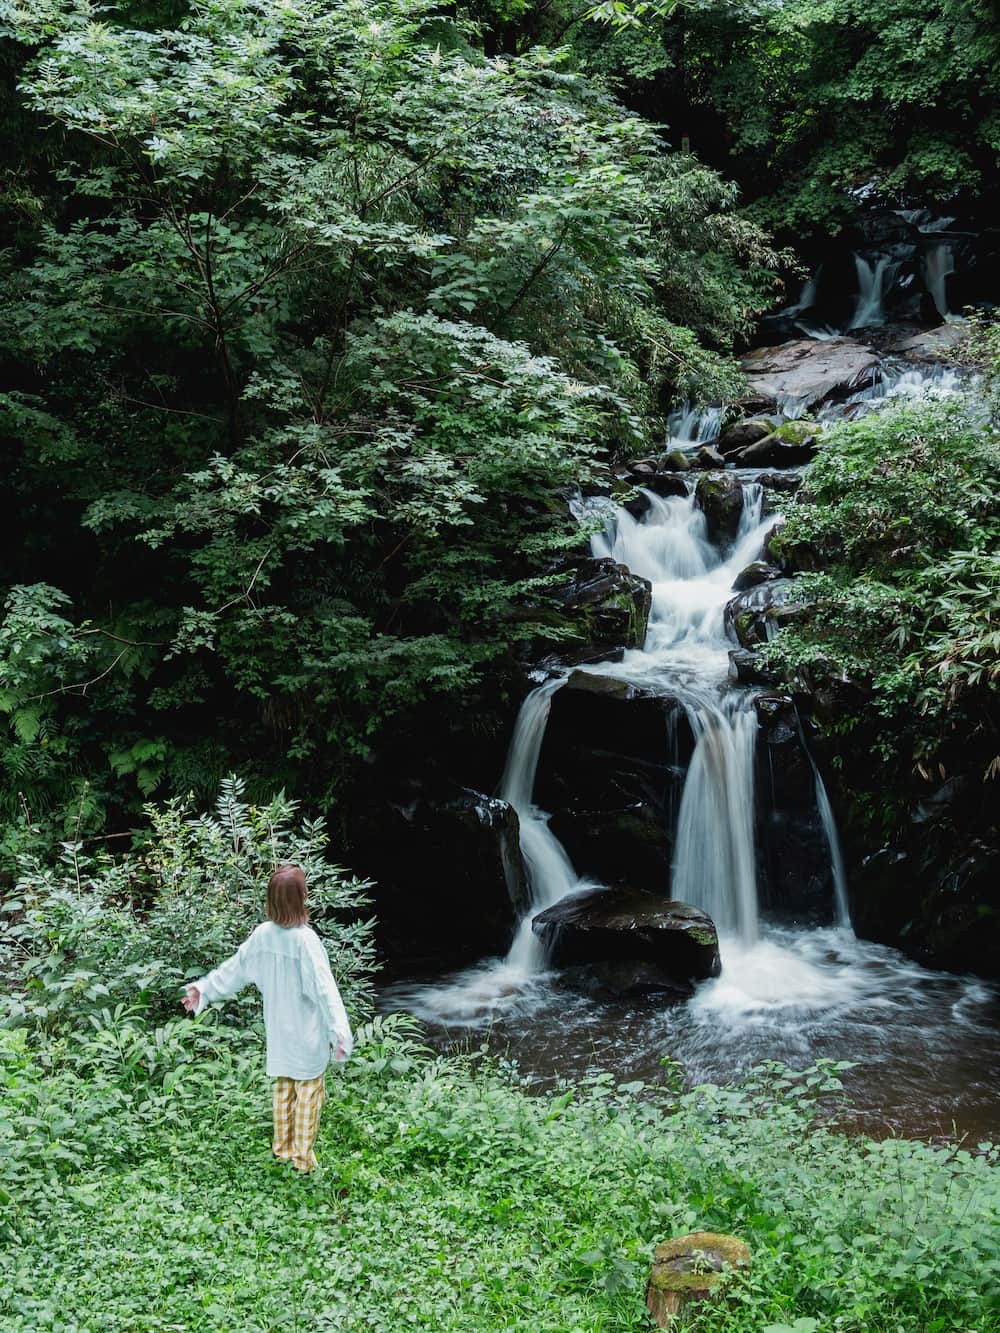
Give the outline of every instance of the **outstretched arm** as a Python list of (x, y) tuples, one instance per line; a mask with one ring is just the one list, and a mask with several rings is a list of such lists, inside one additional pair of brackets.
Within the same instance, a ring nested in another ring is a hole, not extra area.
[(324, 1014), (334, 1051), (334, 1060), (338, 1063), (347, 1062), (353, 1047), (353, 1039), (347, 1014), (329, 964), (327, 953), (321, 941), (313, 934), (307, 948), (304, 961), (303, 977), (306, 993)]
[(199, 1014), (208, 1003), (229, 998), (254, 980), (250, 970), (249, 939), (237, 951), (234, 955), (204, 977), (188, 986), (182, 1003), (185, 1008)]

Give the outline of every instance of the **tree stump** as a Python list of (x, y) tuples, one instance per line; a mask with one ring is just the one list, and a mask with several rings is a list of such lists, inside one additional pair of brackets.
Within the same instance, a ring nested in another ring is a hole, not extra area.
[(651, 1314), (661, 1328), (668, 1328), (681, 1310), (689, 1304), (713, 1298), (717, 1293), (724, 1268), (742, 1266), (750, 1263), (750, 1250), (744, 1242), (732, 1236), (716, 1233), (696, 1232), (659, 1244), (654, 1253), (654, 1262), (647, 1289), (646, 1304)]

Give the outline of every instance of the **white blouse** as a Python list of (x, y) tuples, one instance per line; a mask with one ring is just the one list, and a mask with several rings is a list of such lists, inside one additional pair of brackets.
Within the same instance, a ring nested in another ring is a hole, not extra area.
[(266, 1075), (306, 1080), (319, 1077), (329, 1065), (331, 1044), (336, 1048), (335, 1061), (344, 1063), (351, 1054), (353, 1039), (347, 1015), (322, 942), (309, 925), (285, 928), (268, 921), (258, 926), (232, 957), (194, 984), (199, 990), (198, 1014), (210, 1002), (227, 999), (252, 982), (262, 992), (266, 1033)]

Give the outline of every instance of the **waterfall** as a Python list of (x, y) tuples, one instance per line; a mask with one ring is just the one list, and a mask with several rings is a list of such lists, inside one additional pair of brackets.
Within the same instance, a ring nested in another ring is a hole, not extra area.
[(949, 318), (949, 311), (947, 295), (947, 278), (955, 272), (954, 252), (952, 247), (948, 242), (942, 241), (928, 247), (924, 256), (924, 269), (925, 283), (939, 313), (944, 320)]
[(696, 407), (686, 401), (668, 415), (666, 425), (666, 449), (673, 447), (685, 448), (717, 439), (720, 433), (723, 411), (722, 406), (708, 407)]
[(685, 709), (696, 743), (682, 792), (673, 858), (671, 895), (706, 910), (720, 928), (751, 944), (758, 932), (754, 824), (754, 759), (758, 724), (751, 691), (731, 689), (728, 684), (728, 654), (731, 644), (724, 627), (724, 610), (736, 574), (758, 555), (774, 519), (764, 517), (764, 490), (758, 483), (743, 485), (743, 506), (735, 540), (725, 553), (709, 540), (705, 519), (692, 490), (685, 496), (662, 498), (649, 493), (649, 509), (641, 522), (620, 509), (591, 543), (595, 555), (609, 555), (652, 582), (652, 604), (645, 646), (626, 653), (619, 664), (600, 663), (585, 670), (622, 677), (646, 689), (676, 697)]
[(675, 844), (671, 896), (702, 908), (712, 917), (719, 931), (738, 935), (743, 944), (754, 943), (758, 932), (754, 826), (754, 761), (757, 725), (755, 711), (740, 697), (721, 706), (688, 702), (685, 708), (697, 740), (682, 794)]
[(858, 253), (854, 257), (858, 281), (858, 292), (854, 313), (848, 328), (854, 329), (883, 324), (886, 318), (884, 306), (885, 298), (892, 288), (901, 264), (887, 256), (879, 257), (873, 266)]
[[(759, 937), (756, 872), (754, 775), (758, 726), (754, 691), (730, 685), (729, 648), (723, 615), (736, 574), (759, 555), (774, 519), (764, 515), (765, 492), (758, 483), (743, 483), (741, 513), (734, 540), (721, 545), (712, 541), (692, 484), (684, 495), (663, 497), (644, 491), (649, 507), (641, 521), (609, 504), (604, 529), (592, 534), (593, 555), (612, 557), (652, 583), (651, 609), (645, 645), (625, 652), (620, 661), (584, 665), (576, 670), (623, 679), (647, 692), (676, 699), (687, 717), (695, 743), (679, 802), (670, 885), (672, 896), (701, 908), (712, 917), (724, 939), (723, 954), (742, 960), (764, 946)], [(570, 894), (599, 886), (577, 874), (564, 847), (550, 830), (548, 814), (534, 803), (535, 782), (552, 702), (568, 679), (564, 675), (544, 682), (526, 696), (516, 721), (498, 794), (517, 811), (530, 900), (505, 959), (491, 959), (442, 985), (406, 992), (406, 1002), (424, 1016), (453, 1023), (477, 1023), (497, 1013), (530, 1004), (544, 982), (547, 952), (531, 926), (536, 915)], [(842, 866), (828, 803), (817, 774), (817, 801), (830, 844), (841, 917), (846, 913)], [(689, 414), (687, 430), (699, 429)]]
[(564, 677), (543, 682), (525, 698), (517, 719), (500, 787), (500, 796), (515, 808), (520, 821), (520, 849), (524, 861), (529, 891), (529, 908), (520, 922), (506, 960), (507, 968), (526, 978), (542, 970), (545, 963), (544, 946), (532, 929), (533, 917), (571, 892), (591, 885), (577, 876), (563, 847), (548, 827), (549, 815), (532, 803), (533, 788), (553, 695), (565, 684)]
[(830, 853), (835, 899), (837, 925), (844, 929), (851, 929), (846, 877), (838, 834), (827, 792), (818, 768), (810, 756), (815, 777), (816, 797), (817, 806)]

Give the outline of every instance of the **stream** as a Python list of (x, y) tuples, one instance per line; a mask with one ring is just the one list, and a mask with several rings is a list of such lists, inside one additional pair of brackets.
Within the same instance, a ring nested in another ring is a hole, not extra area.
[[(755, 828), (756, 689), (731, 684), (724, 612), (737, 573), (758, 557), (775, 516), (768, 516), (761, 485), (750, 475), (739, 474), (743, 501), (738, 530), (731, 542), (712, 542), (694, 493), (664, 498), (647, 492), (648, 508), (640, 520), (606, 501), (581, 505), (580, 517), (604, 520), (591, 539), (594, 556), (609, 556), (651, 581), (652, 606), (645, 643), (614, 661), (582, 668), (679, 701), (695, 739), (677, 814), (669, 896), (704, 909), (718, 925), (722, 971), (684, 1003), (596, 998), (571, 990), (548, 964), (531, 918), (568, 895), (595, 885), (579, 875), (533, 797), (549, 711), (569, 672), (542, 680), (521, 705), (498, 794), (516, 808), (531, 900), (506, 955), (446, 977), (408, 979), (383, 992), (382, 1007), (405, 1009), (423, 1019), (441, 1049), (488, 1046), (516, 1061), (523, 1074), (546, 1082), (606, 1069), (623, 1081), (658, 1081), (665, 1061), (678, 1061), (688, 1085), (735, 1080), (765, 1059), (801, 1068), (820, 1058), (854, 1061), (844, 1080), (853, 1106), (845, 1124), (872, 1135), (1000, 1136), (1000, 994), (983, 980), (925, 970), (892, 949), (856, 938), (850, 924), (847, 891), (835, 824), (821, 775), (814, 763), (816, 816), (825, 836), (832, 925), (820, 929), (778, 925), (760, 913)], [(953, 373), (891, 369), (867, 398), (956, 390)], [(719, 431), (716, 411), (684, 409), (670, 420), (668, 447), (692, 448)]]

